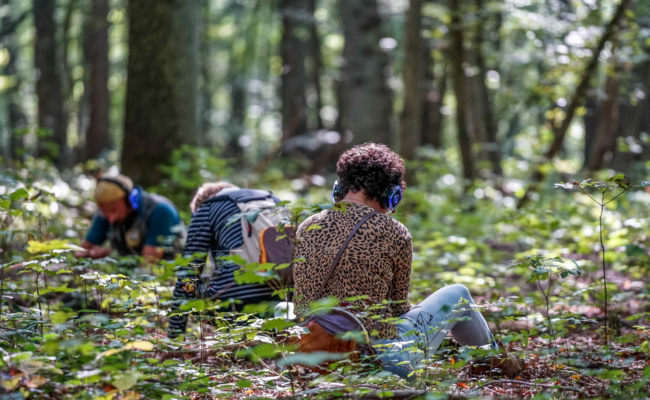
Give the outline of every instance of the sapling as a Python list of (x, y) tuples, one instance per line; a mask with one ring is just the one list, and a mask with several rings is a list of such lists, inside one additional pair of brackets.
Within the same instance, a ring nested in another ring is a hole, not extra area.
[[(571, 180), (567, 183), (556, 183), (555, 187), (571, 190), (577, 188), (600, 207), (599, 222), (599, 237), (602, 266), (604, 293), (605, 297), (604, 304), (605, 336), (606, 344), (610, 345), (611, 341), (608, 323), (608, 298), (606, 268), (606, 251), (604, 241), (603, 217), (606, 206), (624, 194), (633, 189), (650, 187), (650, 181), (644, 181), (634, 185), (622, 174), (618, 174), (604, 182), (594, 181), (588, 179), (581, 182)], [(590, 188), (595, 189), (600, 193), (600, 200), (598, 200), (586, 190)]]
[[(552, 290), (553, 276), (559, 279), (565, 278), (569, 275), (578, 276), (582, 274), (581, 268), (574, 260), (570, 260), (575, 265), (571, 267), (567, 267), (563, 259), (558, 257), (550, 258), (545, 258), (538, 256), (527, 256), (523, 258), (511, 261), (513, 267), (519, 266), (528, 268), (532, 273), (528, 282), (536, 281), (545, 299), (547, 323), (549, 333), (553, 340), (553, 347), (557, 347), (557, 339), (555, 331), (554, 331), (550, 314), (550, 297)], [(548, 280), (547, 290), (543, 290), (542, 281)]]

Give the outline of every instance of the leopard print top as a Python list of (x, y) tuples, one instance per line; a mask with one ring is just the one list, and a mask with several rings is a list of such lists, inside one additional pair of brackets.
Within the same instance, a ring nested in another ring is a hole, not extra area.
[[(323, 291), (323, 297), (333, 296), (342, 301), (357, 296), (366, 296), (366, 299), (357, 299), (349, 302), (355, 309), (366, 329), (370, 333), (376, 328), (375, 320), (364, 316), (382, 312), (378, 310), (368, 310), (369, 306), (377, 305), (387, 298), (390, 286), (392, 286), (391, 300), (398, 303), (389, 305), (386, 315), (387, 318), (400, 316), (412, 308), (408, 301), (412, 256), (412, 240), (409, 232), (401, 223), (384, 214), (377, 214), (364, 223), (353, 237)], [(309, 218), (300, 225), (297, 234), (299, 239), (295, 255), (303, 260), (294, 263), (295, 299), (296, 311), (298, 315), (309, 311), (309, 304), (314, 301), (319, 289), (323, 282), (339, 249), (356, 224), (366, 215), (374, 210), (369, 207), (355, 203), (345, 203), (347, 212), (339, 210), (326, 210)], [(388, 322), (381, 322), (377, 338), (397, 338), (397, 332), (394, 325)], [(315, 224), (321, 228), (307, 229)]]

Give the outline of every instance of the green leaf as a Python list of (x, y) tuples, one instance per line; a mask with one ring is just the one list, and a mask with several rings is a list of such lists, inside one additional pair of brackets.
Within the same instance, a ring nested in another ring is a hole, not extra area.
[(286, 366), (294, 364), (298, 364), (308, 366), (316, 366), (322, 364), (327, 361), (335, 361), (343, 359), (346, 355), (341, 353), (317, 352), (307, 354), (303, 353), (299, 353), (288, 355), (283, 359), (278, 360), (276, 364), (280, 366)]
[(134, 371), (130, 371), (127, 373), (123, 373), (114, 375), (111, 384), (117, 388), (123, 391), (131, 389), (137, 382), (141, 374)]
[(29, 198), (29, 195), (26, 189), (22, 188), (20, 188), (11, 193), (10, 198), (13, 201)]
[(199, 300), (194, 300), (181, 305), (179, 309), (183, 311), (188, 311), (194, 309), (197, 311), (203, 311), (207, 308), (206, 301), (204, 300), (197, 299)]
[(248, 388), (252, 386), (252, 381), (245, 379), (244, 379), (237, 381), (237, 383), (236, 384), (238, 388)]
[(47, 288), (40, 290), (40, 294), (42, 295), (53, 292), (58, 293), (69, 293), (74, 292), (78, 289), (71, 288), (67, 288), (67, 283), (63, 285), (56, 287), (51, 286)]
[(314, 230), (320, 229), (323, 227), (320, 225), (316, 224), (312, 224), (306, 229), (306, 233), (307, 232)]

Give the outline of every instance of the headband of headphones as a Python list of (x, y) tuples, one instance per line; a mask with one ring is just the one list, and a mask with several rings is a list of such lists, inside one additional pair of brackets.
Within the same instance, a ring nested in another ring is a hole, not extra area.
[[(402, 200), (403, 196), (403, 189), (401, 185), (391, 185), (383, 191), (380, 197), (379, 202), (381, 207), (390, 211), (390, 212), (394, 212), (396, 208)], [(342, 193), (340, 181), (336, 180), (333, 186), (332, 191), (332, 198), (334, 202), (340, 202), (344, 197), (344, 193)]]
[(115, 185), (124, 192), (129, 204), (134, 210), (138, 210), (140, 193), (138, 189), (134, 187), (130, 179), (126, 177), (122, 179), (119, 177), (106, 176), (102, 176), (97, 180), (99, 185), (100, 182), (107, 182)]

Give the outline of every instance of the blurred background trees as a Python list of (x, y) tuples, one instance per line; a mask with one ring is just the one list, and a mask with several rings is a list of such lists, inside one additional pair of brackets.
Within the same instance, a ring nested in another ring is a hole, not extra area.
[(309, 184), (323, 184), (312, 176), (331, 173), (333, 161), (342, 149), (366, 141), (384, 142), (396, 149), (418, 169), (419, 161), (435, 155), (453, 170), (466, 189), (476, 186), (476, 179), (492, 181), (499, 188), (504, 178), (534, 183), (536, 174), (560, 176), (610, 169), (640, 177), (648, 173), (650, 156), (650, 3), (637, 0), (575, 0), (396, 0), (31, 0), (0, 0), (0, 140), (4, 165), (10, 166), (30, 156), (47, 159), (63, 170), (79, 167), (87, 169), (117, 165), (145, 186), (160, 184), (179, 159), (173, 155), (187, 145), (200, 148), (238, 172), (267, 173), (271, 165), (281, 165), (287, 178), (304, 177)]

